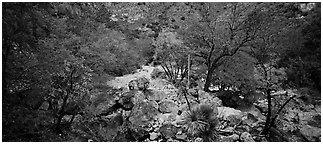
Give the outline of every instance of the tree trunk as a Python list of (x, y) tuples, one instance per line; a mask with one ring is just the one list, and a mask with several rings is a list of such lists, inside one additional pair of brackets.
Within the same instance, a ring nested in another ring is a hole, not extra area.
[(63, 103), (61, 108), (58, 112), (58, 120), (56, 126), (56, 130), (57, 132), (61, 132), (60, 130), (60, 126), (62, 118), (65, 116), (65, 111), (64, 113), (67, 103), (67, 101), (69, 97), (73, 90), (73, 79), (72, 81), (73, 75), (76, 71), (76, 69), (72, 69), (74, 70), (72, 71), (69, 78), (70, 86), (67, 90), (67, 93), (63, 100)]
[(209, 68), (207, 75), (206, 81), (204, 87), (204, 91), (206, 92), (210, 92), (209, 88), (211, 84), (212, 78), (213, 73), (215, 69), (215, 67), (211, 66), (213, 67)]
[(262, 132), (260, 133), (266, 136), (270, 128), (271, 118), (271, 109), (272, 111), (271, 104), (271, 100), (270, 89), (266, 89), (267, 98), (268, 104), (268, 112), (267, 112), (265, 125)]
[[(286, 101), (285, 102), (280, 108), (271, 121), (270, 126), (271, 128), (274, 124), (276, 119), (278, 118), (279, 114), (283, 109), (289, 102), (291, 100), (295, 97), (297, 96), (295, 95), (294, 95), (291, 97)], [(289, 96), (287, 94), (286, 92), (286, 96)]]

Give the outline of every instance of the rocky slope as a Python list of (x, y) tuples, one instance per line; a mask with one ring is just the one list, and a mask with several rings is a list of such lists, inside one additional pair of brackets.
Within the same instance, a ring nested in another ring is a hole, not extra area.
[[(146, 66), (132, 74), (126, 75), (107, 82), (108, 85), (117, 89), (107, 94), (105, 99), (95, 106), (96, 113), (99, 117), (97, 121), (101, 121), (101, 123), (97, 122), (94, 127), (98, 132), (96, 134), (102, 137), (91, 138), (97, 141), (154, 141), (158, 142), (163, 141), (171, 142), (178, 141), (213, 141), (232, 142), (239, 141), (243, 142), (264, 141), (320, 141), (320, 112), (320, 108), (315, 107), (313, 111), (303, 112), (299, 114), (298, 124), (290, 122), (291, 118), (282, 122), (285, 127), (287, 132), (283, 132), (273, 128), (270, 134), (273, 139), (267, 139), (263, 136), (259, 135), (265, 123), (265, 117), (258, 109), (253, 106), (247, 109), (239, 110), (223, 106), (221, 101), (216, 95), (198, 90), (199, 99), (191, 95), (188, 95), (188, 100), (193, 110), (201, 108), (201, 104), (210, 106), (212, 110), (209, 115), (214, 115), (212, 121), (188, 120), (187, 113), (191, 114), (186, 100), (181, 92), (171, 84), (164, 79), (157, 78), (153, 80), (150, 75), (154, 68)], [(199, 123), (201, 127), (215, 134), (212, 138), (195, 135), (195, 136), (190, 135), (195, 131), (189, 129), (194, 123)], [(133, 90), (128, 89), (129, 81), (144, 77), (149, 81), (149, 85), (143, 85), (139, 91), (140, 80), (137, 84), (138, 86)], [(209, 124), (215, 120), (218, 121), (211, 130)], [(258, 105), (266, 105), (265, 101), (258, 103)], [(84, 130), (79, 132), (86, 133)]]

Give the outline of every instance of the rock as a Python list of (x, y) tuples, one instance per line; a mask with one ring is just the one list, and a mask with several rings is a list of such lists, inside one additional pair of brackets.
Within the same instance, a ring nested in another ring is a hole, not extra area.
[(307, 124), (313, 127), (316, 127), (321, 128), (321, 115), (319, 114), (312, 116), (312, 120), (308, 120)]
[(137, 141), (143, 141), (150, 137), (149, 132), (143, 128), (141, 127), (135, 126), (137, 127), (132, 127), (131, 130), (131, 134), (136, 140)]
[(156, 140), (158, 137), (158, 133), (153, 132), (151, 133), (150, 134), (150, 140)]
[(229, 117), (230, 116), (235, 116), (236, 118), (240, 118), (241, 120), (242, 116), (242, 112), (239, 110), (234, 109), (229, 107), (217, 107), (219, 115), (218, 113), (218, 117), (223, 119), (226, 120), (230, 120)]
[(198, 98), (199, 96), (198, 89), (194, 89), (192, 88), (187, 91), (189, 95), (194, 96), (192, 97)]
[(184, 133), (182, 134), (176, 134), (176, 139), (181, 140), (186, 140), (187, 139), (187, 135)]
[(166, 142), (180, 142), (178, 140), (171, 138), (170, 138), (166, 140), (168, 141)]
[(136, 139), (142, 139), (141, 135), (142, 136), (146, 136), (147, 134), (149, 139), (149, 129), (153, 124), (154, 121), (153, 121), (159, 113), (157, 109), (154, 106), (154, 105), (147, 101), (143, 101), (134, 106), (130, 114), (129, 119), (129, 120), (134, 128), (134, 133), (139, 132), (138, 134), (134, 134), (136, 135)]
[(258, 120), (253, 114), (249, 113), (247, 113), (247, 115), (242, 118), (242, 124), (245, 124), (250, 126), (254, 126), (254, 125)]
[(177, 132), (176, 135), (181, 135), (183, 133), (182, 130), (181, 130)]
[(172, 113), (167, 113), (165, 114), (159, 114), (158, 116), (160, 124), (161, 123), (171, 123), (176, 120), (176, 114)]
[(146, 96), (148, 100), (152, 100), (157, 102), (161, 102), (160, 101), (165, 99), (167, 96), (168, 95), (164, 92), (163, 91), (149, 90), (151, 89), (147, 90), (143, 93), (146, 95)]
[(243, 132), (240, 137), (240, 139), (244, 142), (255, 142), (252, 137), (250, 133), (246, 132)]
[[(179, 110), (182, 112), (190, 110), (189, 109), (186, 101), (185, 100), (182, 104), (182, 105), (179, 106)], [(195, 101), (189, 101), (190, 103), (191, 108), (196, 107), (198, 104), (199, 106), (199, 103)]]
[(131, 80), (128, 85), (130, 91), (131, 90), (139, 90), (143, 91), (147, 90), (147, 89), (149, 86), (149, 80), (147, 78), (143, 77), (133, 80)]
[(162, 78), (166, 77), (165, 73), (161, 70), (158, 68), (154, 68), (150, 75), (152, 79), (161, 78)]
[(123, 119), (127, 119), (130, 115), (131, 111), (127, 111), (123, 110), (122, 113)]
[[(115, 111), (119, 108), (114, 106), (117, 106), (115, 102), (112, 101), (108, 102), (110, 101), (106, 101), (102, 103), (101, 103), (97, 106), (95, 110), (97, 112), (95, 113), (99, 115), (103, 114), (106, 115), (113, 112), (114, 111)], [(121, 109), (121, 106), (120, 107)]]
[(222, 138), (221, 142), (234, 142), (239, 140), (239, 135), (235, 134), (228, 136), (227, 136), (222, 137), (221, 140)]
[(162, 125), (160, 129), (159, 130), (159, 131), (164, 138), (169, 139), (175, 136), (177, 132), (178, 129), (173, 125), (171, 124), (166, 124)]
[(41, 106), (40, 105), (39, 110), (46, 110), (44, 111), (48, 110), (50, 105), (49, 102), (45, 101), (46, 102), (43, 102)]
[(177, 112), (178, 111), (178, 107), (177, 106), (173, 101), (168, 100), (164, 100), (159, 103), (159, 108), (158, 108), (160, 112), (165, 113)]
[(205, 100), (206, 100), (210, 101), (207, 103), (207, 101), (204, 102), (208, 104), (212, 104), (211, 103), (213, 104), (209, 106), (211, 106), (218, 107), (223, 106), (222, 102), (223, 101), (216, 96), (217, 95), (211, 94), (210, 93), (200, 90), (199, 89), (198, 94), (202, 103), (203, 98)]
[(228, 127), (223, 130), (221, 131), (229, 133), (233, 133), (234, 129), (233, 127)]
[(146, 122), (153, 122), (153, 120), (157, 115), (159, 113), (157, 109), (155, 108), (153, 104), (147, 101), (141, 101), (137, 106), (136, 104), (130, 114), (129, 120), (134, 124), (139, 125), (143, 125), (148, 123)]
[(132, 91), (133, 95), (133, 101), (134, 105), (138, 105), (140, 103), (145, 100), (147, 100), (146, 97), (146, 95), (141, 91)]
[(193, 141), (196, 142), (203, 142), (203, 139), (199, 137), (198, 137)]
[(244, 132), (249, 132), (250, 131), (250, 127), (246, 125), (240, 125), (235, 128), (236, 132), (240, 133), (240, 134)]
[(127, 93), (120, 98), (118, 102), (122, 105), (125, 110), (131, 110), (133, 107), (134, 106), (133, 97), (132, 95), (134, 95), (133, 92), (128, 92), (130, 93)]
[(301, 125), (300, 132), (303, 135), (308, 139), (311, 141), (313, 141), (313, 142), (321, 136), (321, 129), (316, 127), (314, 127), (307, 125)]

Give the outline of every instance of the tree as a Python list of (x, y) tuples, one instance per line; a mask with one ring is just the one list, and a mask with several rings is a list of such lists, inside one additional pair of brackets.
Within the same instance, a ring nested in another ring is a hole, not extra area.
[(290, 11), (289, 6), (293, 6), (293, 4), (275, 4), (269, 3), (264, 5), (264, 9), (257, 12), (257, 15), (249, 15), (250, 19), (256, 21), (260, 18), (261, 19), (266, 19), (267, 23), (263, 24), (257, 37), (253, 41), (249, 43), (250, 47), (249, 51), (245, 51), (255, 58), (255, 76), (257, 83), (257, 89), (262, 91), (266, 96), (268, 104), (268, 111), (266, 115), (266, 122), (262, 132), (262, 134), (267, 135), (274, 123), (278, 115), (290, 100), (296, 96), (289, 97), (281, 106), (275, 114), (272, 113), (274, 108), (272, 106), (273, 102), (272, 101), (273, 97), (271, 93), (281, 89), (286, 79), (286, 73), (284, 68), (279, 68), (278, 63), (285, 49), (291, 47), (295, 47), (299, 46), (302, 41), (300, 32), (297, 28), (298, 24), (298, 20), (291, 16), (292, 11)]
[(183, 35), (186, 45), (194, 49), (197, 54), (195, 56), (202, 57), (205, 61), (206, 66), (207, 64), (207, 74), (206, 81), (204, 87), (204, 91), (210, 91), (209, 89), (214, 71), (220, 67), (223, 63), (225, 58), (234, 56), (241, 48), (246, 46), (247, 43), (253, 40), (259, 28), (263, 21), (255, 21), (252, 23), (248, 22), (249, 20), (246, 15), (250, 14), (256, 7), (257, 9), (257, 4), (251, 3), (200, 3), (191, 5), (196, 8), (198, 17), (193, 21), (189, 23), (190, 25), (181, 29), (181, 35)]
[[(320, 49), (321, 31), (320, 33), (321, 22), (320, 24), (321, 18), (320, 5), (316, 3), (305, 3), (297, 5), (300, 7), (298, 13), (298, 21), (301, 21), (297, 30), (301, 31), (302, 39), (303, 40), (299, 41), (301, 46), (293, 47), (289, 47), (283, 52), (282, 58), (279, 62), (279, 66), (283, 67), (287, 67), (288, 85), (295, 88), (306, 87), (310, 87), (316, 91), (320, 91), (321, 86), (320, 81)], [(315, 7), (309, 7), (307, 10), (307, 6), (309, 6), (312, 5)], [(305, 6), (302, 10), (301, 5)]]

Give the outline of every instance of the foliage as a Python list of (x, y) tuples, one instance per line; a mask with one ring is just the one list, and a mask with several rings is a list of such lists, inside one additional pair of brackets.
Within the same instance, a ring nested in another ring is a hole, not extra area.
[[(300, 17), (300, 21), (302, 21), (302, 25), (298, 27), (303, 39), (301, 42), (300, 46), (294, 47), (288, 47), (282, 54), (282, 58), (279, 62), (281, 67), (287, 67), (287, 71), (286, 69), (288, 79), (287, 84), (292, 87), (296, 88), (303, 87), (311, 87), (315, 89), (320, 91), (321, 86), (320, 81), (320, 59), (321, 55), (320, 48), (321, 33), (319, 29), (321, 28), (321, 6), (316, 2), (314, 7), (307, 10), (302, 9), (299, 13)], [(309, 3), (304, 5), (311, 5)], [(292, 41), (295, 42), (295, 40)]]
[[(4, 141), (33, 141), (62, 140), (63, 138), (53, 134), (53, 125), (60, 127), (64, 130), (69, 129), (63, 118), (70, 111), (85, 111), (86, 115), (82, 117), (81, 123), (94, 135), (101, 135), (96, 139), (101, 140), (113, 139), (109, 133), (114, 133), (115, 129), (111, 130), (95, 125), (95, 106), (104, 98), (107, 91), (112, 89), (106, 86), (106, 81), (111, 79), (115, 76), (120, 76), (131, 73), (142, 65), (150, 63), (154, 60), (160, 63), (167, 77), (174, 83), (184, 86), (187, 74), (188, 54), (191, 58), (191, 73), (190, 80), (196, 81), (200, 79), (204, 82), (204, 89), (208, 92), (210, 85), (219, 86), (221, 90), (232, 90), (244, 96), (252, 95), (256, 89), (261, 90), (271, 99), (271, 91), (289, 87), (311, 89), (307, 95), (301, 98), (313, 104), (316, 99), (320, 99), (320, 3), (314, 3), (173, 3), (139, 3), (135, 2), (127, 3), (94, 3), (90, 2), (78, 3), (3, 3), (2, 53), (3, 91), (3, 119)], [(200, 135), (203, 131), (206, 140), (211, 131), (213, 116), (207, 116), (203, 119), (203, 112), (210, 113), (210, 109), (204, 106), (200, 106), (189, 113), (188, 125), (192, 136)], [(269, 101), (269, 105), (274, 107), (268, 111), (276, 111), (288, 97), (283, 97)], [(49, 113), (37, 110), (44, 101), (49, 103)], [(147, 79), (140, 82), (134, 82), (140, 89), (144, 90), (148, 87)], [(158, 77), (161, 73), (154, 70), (152, 77)], [(82, 109), (71, 110), (75, 105)], [(286, 110), (293, 106), (286, 104)], [(50, 134), (54, 136), (46, 139)]]
[(178, 80), (179, 78), (181, 82), (184, 78), (187, 72), (187, 63), (188, 49), (186, 48), (182, 45), (182, 41), (178, 38), (177, 34), (173, 32), (168, 30), (163, 30), (157, 38), (154, 44), (156, 46), (155, 59), (160, 62), (163, 69), (168, 79), (174, 83)]
[(218, 124), (219, 123), (217, 117), (217, 110), (213, 109), (209, 106), (204, 104), (200, 104), (195, 107), (190, 111), (186, 111), (186, 112), (182, 114), (185, 125), (188, 135), (190, 135), (193, 139), (197, 137), (201, 137), (206, 141), (215, 141), (216, 139), (215, 128)]

